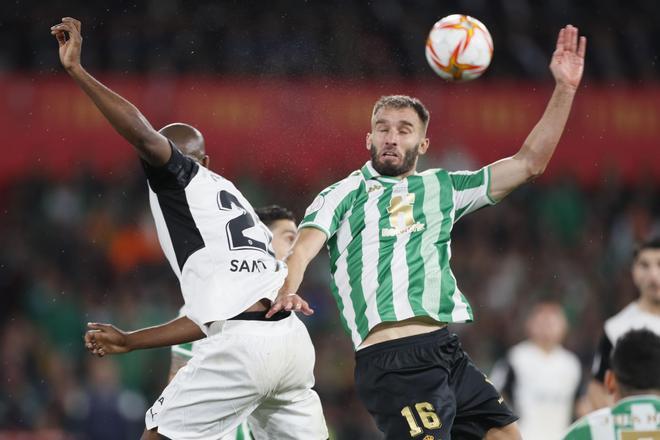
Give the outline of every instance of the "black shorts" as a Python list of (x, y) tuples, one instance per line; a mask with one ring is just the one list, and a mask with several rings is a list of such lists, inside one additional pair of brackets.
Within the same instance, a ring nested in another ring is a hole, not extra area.
[(503, 427), (518, 419), (507, 406), (496, 389), (462, 349), (457, 336), (448, 332), (447, 327), (430, 333), (402, 338), (373, 345), (358, 351), (356, 355), (355, 381), (358, 394), (387, 440), (401, 440), (413, 438), (421, 440), (461, 440), (482, 439), (488, 430), (494, 427)]

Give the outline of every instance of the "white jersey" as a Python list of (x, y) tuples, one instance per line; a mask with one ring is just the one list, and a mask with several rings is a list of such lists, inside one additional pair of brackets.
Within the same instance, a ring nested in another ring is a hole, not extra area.
[(630, 330), (646, 329), (660, 336), (660, 315), (656, 315), (648, 312), (642, 309), (637, 302), (632, 302), (618, 313), (607, 320), (604, 325), (604, 333), (602, 337), (592, 365), (592, 372), (595, 378), (603, 383), (605, 372), (610, 367), (610, 355), (618, 339)]
[(231, 182), (183, 155), (173, 144), (169, 162), (161, 167), (152, 167), (143, 162), (149, 185), (149, 199), (161, 246), (172, 268), (179, 280), (185, 303), (186, 315), (207, 332), (206, 324), (214, 321), (225, 320), (237, 315), (262, 298), (274, 299), (287, 274), (286, 266), (275, 258), (271, 245), (272, 234), (258, 218), (251, 205)]
[(523, 438), (538, 440), (558, 440), (570, 424), (572, 419), (574, 404), (581, 381), (581, 366), (577, 356), (562, 347), (558, 347), (548, 353), (532, 342), (524, 341), (510, 349), (505, 360), (497, 363), (491, 375), (491, 379), (498, 389), (510, 398), (512, 404), (520, 418), (518, 423)]

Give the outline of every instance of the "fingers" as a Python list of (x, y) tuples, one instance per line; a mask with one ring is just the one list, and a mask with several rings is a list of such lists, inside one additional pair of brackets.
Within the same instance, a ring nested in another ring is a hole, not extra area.
[(87, 325), (88, 329), (92, 330), (96, 330), (101, 331), (108, 329), (112, 325), (100, 323), (96, 323), (88, 322)]
[(565, 47), (566, 33), (566, 29), (562, 28), (559, 32), (557, 40), (556, 49), (556, 51), (563, 51)]
[(301, 312), (307, 316), (312, 315), (314, 311), (305, 300), (296, 294), (287, 294), (289, 295), (279, 297), (275, 300), (266, 314), (266, 318), (270, 318), (279, 311), (290, 311)]
[(60, 47), (64, 45), (66, 42), (66, 36), (65, 32), (59, 31), (51, 31), (51, 34), (55, 35), (56, 38)]
[(567, 28), (568, 35), (566, 49), (570, 51), (571, 52), (576, 52), (577, 50), (578, 36), (578, 29), (572, 25), (568, 25)]
[(85, 333), (84, 338), (85, 343), (85, 347), (90, 353), (99, 357), (103, 357), (106, 353), (104, 347), (96, 338), (100, 331), (101, 330), (90, 330)]
[(81, 22), (78, 20), (74, 18), (70, 17), (64, 17), (61, 22), (70, 23), (75, 27), (79, 34), (81, 31)]
[(577, 53), (580, 57), (584, 57), (586, 52), (586, 36), (579, 37), (579, 29), (570, 24), (560, 30), (557, 41), (556, 51), (562, 52), (567, 51)]
[(60, 24), (55, 25), (51, 27), (51, 34), (56, 35), (62, 32), (66, 32), (69, 34), (69, 38), (77, 40), (81, 40), (80, 27), (80, 23), (76, 24), (77, 21), (71, 21), (75, 19), (69, 19), (65, 18)]
[(577, 52), (579, 57), (584, 58), (586, 53), (587, 38), (583, 36), (581, 38), (580, 36), (578, 50)]
[(314, 312), (314, 311), (309, 305), (306, 301), (303, 301), (304, 304), (302, 306), (300, 310), (305, 316), (309, 316), (315, 313)]
[(275, 300), (277, 301), (274, 301), (270, 308), (267, 312), (265, 316), (266, 318), (270, 318), (271, 317), (278, 312), (282, 310), (283, 306), (283, 305), (280, 300)]

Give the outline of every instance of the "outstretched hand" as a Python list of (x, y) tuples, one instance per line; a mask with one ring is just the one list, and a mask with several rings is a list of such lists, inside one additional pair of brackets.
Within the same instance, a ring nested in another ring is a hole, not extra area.
[(131, 351), (127, 344), (127, 337), (125, 332), (110, 324), (92, 323), (88, 323), (88, 331), (84, 334), (85, 347), (90, 353), (99, 357), (103, 357), (107, 354), (119, 354)]
[(64, 17), (61, 23), (51, 27), (51, 34), (55, 36), (59, 45), (59, 54), (60, 60), (64, 68), (68, 70), (80, 64), (82, 40), (81, 31), (81, 22), (71, 17)]
[(304, 300), (297, 294), (289, 294), (280, 292), (271, 306), (266, 315), (266, 318), (270, 318), (276, 313), (283, 310), (288, 311), (302, 312), (304, 315), (308, 316), (312, 315), (314, 311), (305, 300)]
[(561, 29), (557, 39), (556, 50), (554, 51), (550, 65), (550, 69), (557, 84), (569, 86), (573, 88), (577, 88), (583, 75), (585, 54), (586, 50), (586, 37), (582, 36), (578, 38), (578, 28), (568, 24), (566, 27)]

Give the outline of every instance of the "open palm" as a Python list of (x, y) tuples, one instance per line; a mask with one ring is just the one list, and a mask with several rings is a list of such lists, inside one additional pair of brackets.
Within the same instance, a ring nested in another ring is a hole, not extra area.
[(585, 54), (586, 50), (586, 37), (583, 36), (578, 38), (578, 29), (570, 24), (561, 29), (558, 36), (556, 47), (550, 65), (550, 69), (557, 83), (568, 85), (574, 88), (577, 88), (583, 75)]

